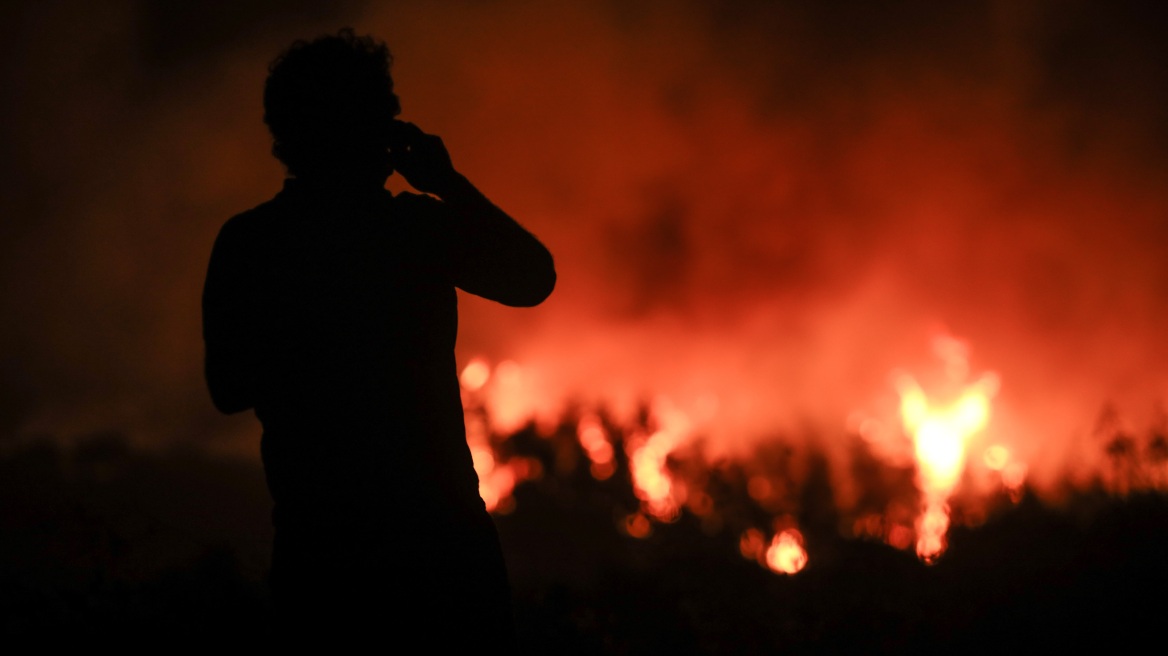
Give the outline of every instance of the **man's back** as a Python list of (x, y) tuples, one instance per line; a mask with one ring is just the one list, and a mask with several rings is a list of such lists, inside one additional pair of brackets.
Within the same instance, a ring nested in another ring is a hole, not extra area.
[[(273, 200), (229, 220), (219, 234), (210, 260), (203, 300), (207, 384), (216, 407), (227, 414), (254, 409), (264, 428), (262, 454), (275, 509), (272, 589), (284, 638), (427, 633), (431, 645), (509, 645), (511, 636), (506, 570), (494, 525), (483, 506), (465, 435), (454, 357), (457, 328), (456, 288), (508, 305), (535, 306), (551, 294), (556, 278), (551, 255), (535, 237), (495, 206), (455, 169), (441, 139), (395, 118), (401, 109), (388, 72), (390, 56), (385, 45), (343, 29), (337, 36), (292, 44), (273, 64), (264, 91), (265, 120), (273, 135), (273, 152), (289, 169), (285, 187)], [(395, 171), (425, 195), (389, 195), (383, 184)]]
[(204, 302), (208, 338), (237, 356), (225, 362), (221, 377), (255, 378), (252, 403), (264, 427), (263, 454), (279, 518), (289, 514), (336, 518), (337, 513), (385, 513), (389, 509), (431, 517), (481, 505), (464, 431), (453, 352), (457, 326), (456, 296), (448, 270), (452, 230), (439, 202), (406, 193), (395, 199), (383, 189), (354, 194), (341, 189), (310, 186), (291, 179), (275, 199), (228, 221), (214, 250)]

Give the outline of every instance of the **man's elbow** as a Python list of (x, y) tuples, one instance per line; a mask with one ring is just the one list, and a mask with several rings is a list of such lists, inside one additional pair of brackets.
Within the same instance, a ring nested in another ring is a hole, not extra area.
[(546, 257), (546, 265), (542, 267), (540, 271), (530, 277), (527, 284), (522, 286), (522, 292), (517, 295), (507, 304), (516, 307), (533, 307), (539, 305), (550, 296), (556, 286), (557, 276), (550, 254)]

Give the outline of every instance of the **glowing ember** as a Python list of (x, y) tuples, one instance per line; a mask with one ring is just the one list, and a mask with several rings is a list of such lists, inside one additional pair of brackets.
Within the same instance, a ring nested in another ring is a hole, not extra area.
[(643, 539), (649, 536), (652, 532), (652, 527), (648, 518), (643, 513), (634, 513), (626, 517), (624, 525), (624, 529), (627, 534), (634, 538)]
[(748, 560), (758, 561), (760, 564), (765, 563), (766, 544), (764, 534), (758, 528), (750, 528), (742, 533), (739, 540), (739, 546), (741, 555)]
[(590, 472), (598, 480), (605, 480), (609, 478), (615, 473), (614, 450), (598, 417), (594, 415), (586, 415), (580, 419), (577, 429), (577, 435), (582, 448), (591, 461)]
[(797, 529), (787, 529), (776, 535), (767, 549), (765, 558), (767, 566), (774, 572), (785, 574), (795, 574), (804, 568), (808, 560), (808, 556), (803, 546), (803, 536)]

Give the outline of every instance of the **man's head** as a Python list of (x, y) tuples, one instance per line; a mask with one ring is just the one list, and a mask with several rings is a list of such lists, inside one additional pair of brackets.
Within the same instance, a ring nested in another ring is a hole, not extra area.
[(271, 63), (264, 91), (264, 119), (273, 137), (273, 153), (295, 177), (330, 177), (377, 174), (387, 177), (392, 171), (387, 156), (392, 120), (401, 110), (389, 71), (392, 57), (386, 45), (367, 36), (359, 37), (348, 27), (334, 36), (321, 37), (310, 42), (297, 40)]

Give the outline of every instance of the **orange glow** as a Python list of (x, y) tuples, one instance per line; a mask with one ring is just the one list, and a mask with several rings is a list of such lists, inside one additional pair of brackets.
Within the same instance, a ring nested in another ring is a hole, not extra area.
[(773, 490), (773, 486), (768, 478), (761, 475), (754, 475), (748, 481), (748, 485), (747, 490), (749, 495), (757, 501), (762, 501), (770, 497)]
[(907, 550), (913, 543), (913, 534), (911, 528), (898, 524), (891, 527), (888, 532), (887, 539), (887, 544), (899, 550)]
[(749, 560), (753, 560), (759, 562), (760, 564), (765, 563), (766, 544), (764, 535), (759, 529), (753, 528), (749, 528), (741, 534), (739, 541), (740, 552), (743, 557)]
[(607, 480), (615, 473), (614, 450), (598, 417), (594, 415), (586, 415), (580, 418), (577, 428), (577, 435), (581, 446), (585, 453), (591, 461), (590, 472), (596, 480)]
[(803, 546), (803, 536), (797, 529), (787, 529), (776, 535), (773, 539), (766, 552), (766, 564), (773, 572), (785, 574), (795, 574), (804, 568), (808, 560), (808, 556)]
[(853, 525), (853, 536), (859, 538), (882, 538), (884, 533), (884, 518), (878, 514), (870, 514), (865, 516), (857, 518)]
[(1009, 459), (1009, 451), (1004, 447), (1000, 445), (992, 445), (985, 450), (983, 457), (986, 467), (994, 471), (1002, 471)]
[(532, 382), (518, 363), (509, 360), (499, 363), (496, 367), (487, 397), (492, 429), (501, 434), (510, 434), (520, 429), (534, 417), (537, 400), (531, 389)]
[(596, 479), (601, 481), (609, 479), (615, 474), (616, 470), (615, 464), (612, 462), (606, 462), (604, 463), (593, 463), (589, 468), (591, 475)]
[(472, 461), (476, 472), (481, 478), (491, 473), (495, 466), (495, 460), (491, 451), (486, 448), (477, 446), (471, 448)]
[(702, 490), (689, 492), (686, 504), (686, 508), (696, 516), (703, 517), (711, 514), (714, 510), (714, 503), (712, 498)]
[(629, 515), (625, 518), (624, 527), (626, 533), (632, 537), (639, 539), (646, 539), (652, 532), (652, 527), (648, 518), (643, 513), (634, 513)]
[(1008, 490), (1012, 497), (1016, 501), (1021, 493), (1023, 485), (1025, 484), (1027, 475), (1027, 468), (1025, 464), (1016, 462), (1012, 462), (1003, 469), (1001, 473), (1003, 486)]
[(484, 359), (480, 358), (474, 358), (464, 368), (460, 376), (460, 382), (463, 388), (469, 391), (478, 391), (486, 384), (490, 376), (490, 367)]
[[(515, 505), (511, 495), (516, 485), (523, 481), (539, 478), (542, 474), (542, 465), (538, 460), (522, 457), (514, 457), (504, 460), (496, 450), (486, 419), (479, 410), (472, 411), (465, 406), (467, 397), (464, 393), (464, 422), (466, 427), (467, 443), (474, 468), (479, 480), (479, 493), (487, 510), (497, 514), (505, 514), (514, 509)], [(479, 390), (489, 377), (489, 368), (483, 360), (474, 360), (465, 368), (460, 378), (465, 391), (477, 394), (472, 385), (479, 384)]]

